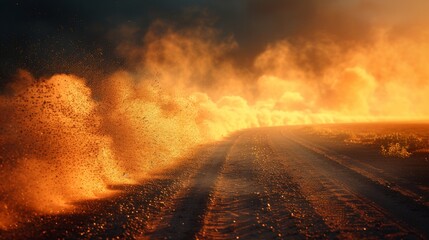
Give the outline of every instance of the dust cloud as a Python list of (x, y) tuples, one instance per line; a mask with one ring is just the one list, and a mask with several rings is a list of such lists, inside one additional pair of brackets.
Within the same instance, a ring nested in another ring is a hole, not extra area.
[[(0, 97), (0, 168), (0, 227), (6, 229), (12, 227), (33, 213), (52, 214), (75, 210), (74, 202), (107, 196), (114, 193), (108, 186), (115, 184), (135, 184), (152, 170), (167, 166), (199, 144), (221, 138), (236, 130), (255, 127), (298, 124), (411, 120), (427, 119), (429, 115), (428, 95), (429, 87), (429, 34), (426, 20), (419, 17), (413, 29), (391, 28), (389, 24), (398, 18), (386, 17), (369, 32), (371, 41), (354, 45), (346, 44), (327, 34), (316, 34), (317, 38), (287, 38), (271, 42), (254, 58), (251, 67), (244, 67), (230, 54), (241, 47), (233, 36), (224, 36), (213, 26), (202, 24), (188, 28), (178, 27), (165, 21), (158, 20), (153, 23), (141, 41), (123, 41), (117, 48), (118, 53), (128, 59), (128, 68), (116, 72), (106, 79), (94, 83), (74, 75), (61, 74), (35, 79), (29, 71), (19, 70), (9, 85), (9, 91)], [(122, 32), (134, 31), (125, 26)]]

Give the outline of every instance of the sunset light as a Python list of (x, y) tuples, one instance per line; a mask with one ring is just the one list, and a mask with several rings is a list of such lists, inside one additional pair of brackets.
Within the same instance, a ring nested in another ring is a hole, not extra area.
[(83, 1), (34, 1), (1, 2), (0, 72), (0, 239), (102, 238), (245, 239), (338, 239), (429, 238), (429, 14), (429, 2), (424, 0), (402, 1), (333, 0), (323, 1), (274, 0), (202, 1), (107, 1), (103, 4)]

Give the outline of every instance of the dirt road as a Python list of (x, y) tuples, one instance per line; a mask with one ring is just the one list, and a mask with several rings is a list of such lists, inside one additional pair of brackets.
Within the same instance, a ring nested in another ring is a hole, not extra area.
[(193, 155), (177, 165), (158, 174), (136, 186), (114, 186), (123, 192), (113, 198), (79, 203), (79, 212), (74, 214), (51, 216), (36, 216), (18, 229), (0, 233), (1, 239), (22, 238), (100, 238), (175, 239), (262, 239), (351, 238), (356, 239), (369, 238), (422, 239), (429, 238), (429, 208), (424, 194), (406, 187), (402, 180), (362, 163), (352, 156), (346, 156), (316, 144), (309, 138), (289, 128), (268, 128), (247, 130), (236, 133), (223, 141), (204, 146)]

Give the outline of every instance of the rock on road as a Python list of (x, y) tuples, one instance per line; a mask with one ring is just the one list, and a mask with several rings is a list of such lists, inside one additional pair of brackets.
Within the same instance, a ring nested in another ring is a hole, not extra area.
[(196, 153), (170, 168), (156, 174), (139, 185), (112, 187), (123, 191), (113, 198), (78, 203), (80, 213), (50, 216), (38, 216), (14, 230), (0, 232), (0, 239), (103, 238), (166, 239), (298, 239), (316, 238), (329, 239), (347, 238), (358, 239), (367, 238), (422, 239), (429, 238), (429, 205), (418, 201), (420, 194), (397, 184), (391, 188), (391, 177), (318, 145), (299, 133), (284, 127), (253, 129), (238, 132), (223, 140), (200, 148)]

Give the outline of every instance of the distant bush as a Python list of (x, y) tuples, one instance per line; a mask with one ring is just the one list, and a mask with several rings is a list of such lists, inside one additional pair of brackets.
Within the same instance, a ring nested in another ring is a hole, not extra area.
[(357, 131), (352, 129), (334, 129), (326, 127), (314, 127), (308, 130), (309, 132), (326, 137), (341, 139), (347, 144), (355, 144), (373, 147), (373, 149), (380, 149), (380, 153), (384, 156), (391, 157), (408, 158), (414, 153), (429, 153), (429, 135), (416, 132), (384, 132), (368, 130), (361, 130)]
[(381, 152), (383, 156), (393, 157), (406, 158), (410, 157), (411, 155), (411, 154), (408, 150), (409, 147), (407, 146), (403, 146), (399, 143), (389, 143), (388, 146), (381, 145)]

